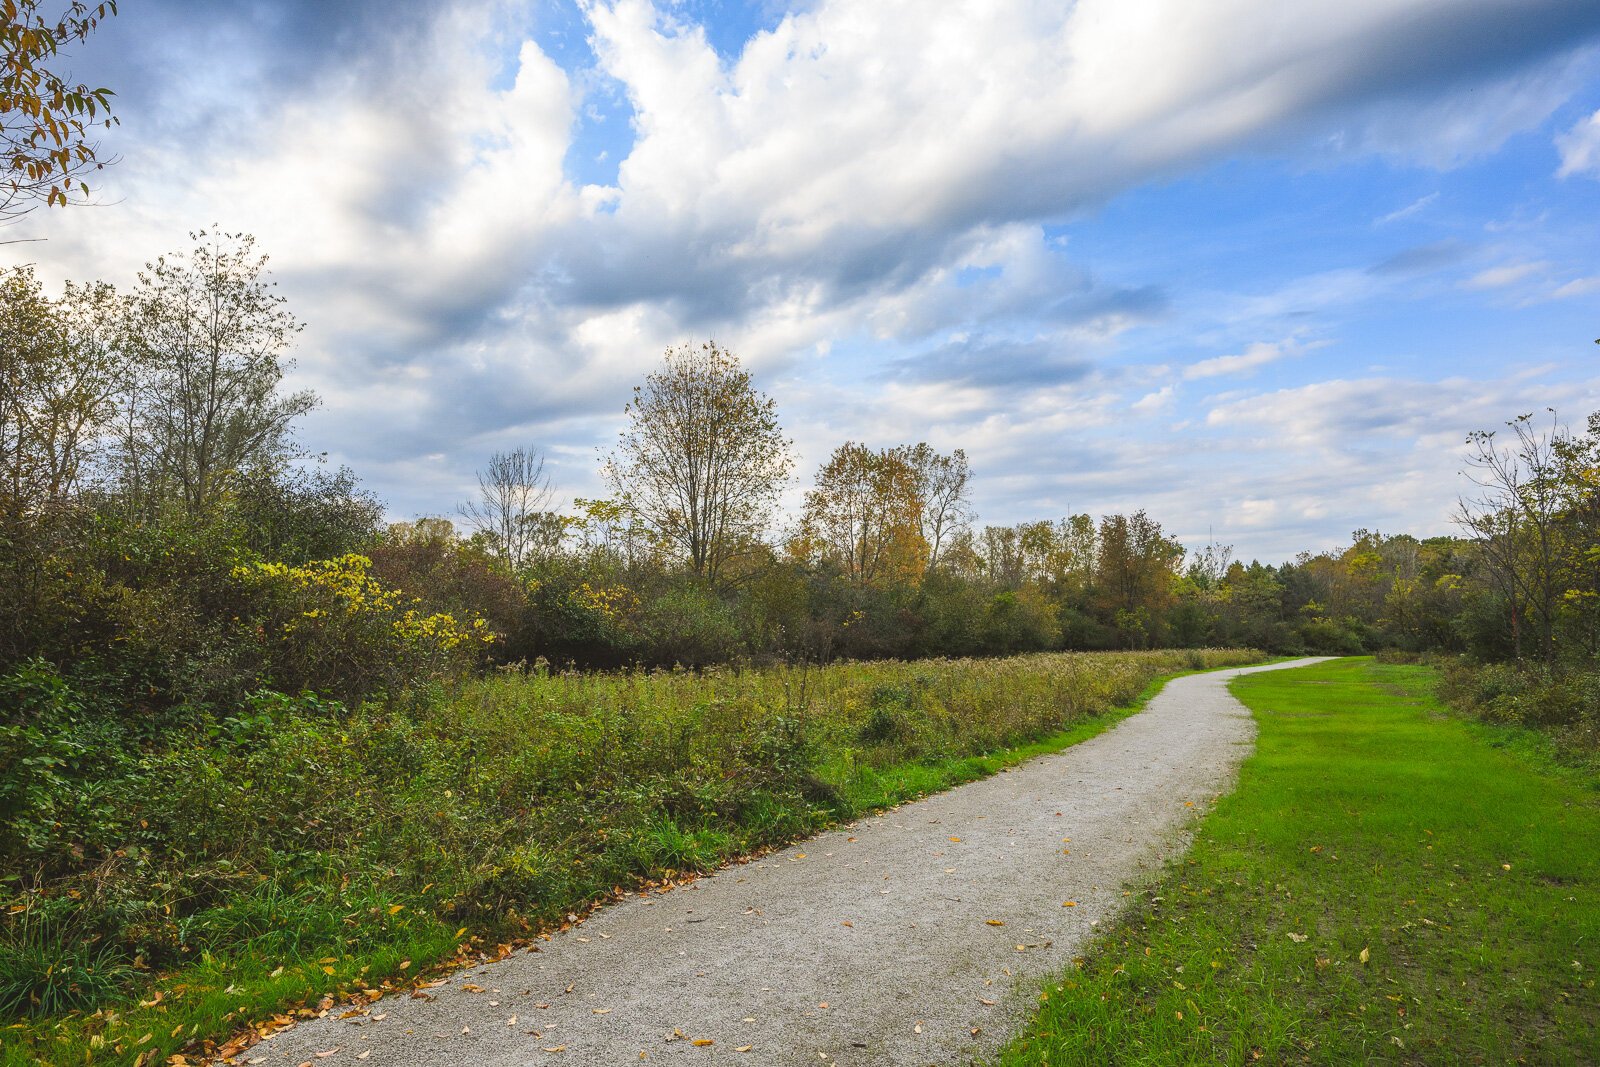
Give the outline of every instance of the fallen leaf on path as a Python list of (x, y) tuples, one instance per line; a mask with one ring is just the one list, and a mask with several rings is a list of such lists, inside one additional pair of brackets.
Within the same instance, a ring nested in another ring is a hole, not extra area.
[(753, 1049), (753, 1045), (747, 1044), (748, 1045), (739, 1046), (734, 1049), (734, 1051), (742, 1053), (751, 1051)]
[(357, 1060), (366, 1060), (371, 1054), (372, 1050), (368, 1049), (360, 1053), (356, 1057)]
[(555, 1046), (545, 1046), (542, 1050), (547, 1053), (557, 1053), (565, 1051), (566, 1047), (565, 1045), (559, 1045)]
[(960, 843), (963, 839), (958, 836), (952, 836), (947, 839), (951, 842), (956, 843)]
[(341, 1048), (337, 1046), (331, 1049), (314, 1053), (315, 1058), (326, 1058), (335, 1055)]
[(853, 924), (850, 920), (841, 921), (841, 925), (848, 928), (853, 928)]
[(997, 1002), (994, 1000), (980, 997), (978, 998), (980, 1003), (986, 1006), (994, 1006)]
[(1063, 901), (1062, 904), (1063, 907), (1073, 907), (1077, 906), (1077, 902), (1073, 900)]
[(596, 1015), (602, 1015), (610, 1013), (613, 1009), (608, 1007), (604, 1008), (598, 1008), (592, 1009), (592, 1013)]
[(696, 1047), (708, 1047), (714, 1045), (714, 1039), (704, 1038), (692, 1039), (691, 1044)]
[(996, 927), (1000, 927), (1005, 925), (1004, 921), (993, 919), (985, 920), (987, 926), (988, 925)]
[(1359, 961), (1363, 964), (1369, 963), (1370, 953), (1369, 948), (1364, 947), (1359, 954)]
[(923, 1033), (923, 1024), (919, 1019), (914, 1025), (913, 1029), (914, 1033), (919, 1034)]

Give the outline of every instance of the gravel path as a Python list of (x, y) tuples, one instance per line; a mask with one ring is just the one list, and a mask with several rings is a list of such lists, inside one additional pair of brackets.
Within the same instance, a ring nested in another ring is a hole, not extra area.
[(1176, 678), (1140, 713), (1087, 742), (991, 777), (866, 819), (671, 892), (609, 906), (535, 950), (457, 974), (428, 1000), (392, 995), (363, 1015), (340, 1021), (337, 1009), (254, 1046), (238, 1062), (269, 1064), (468, 1065), (679, 1063), (914, 1065), (962, 1063), (993, 1050), (1022, 1023), (1042, 980), (1063, 970), (1123, 905), (1126, 885), (1145, 879), (1183, 841), (1185, 829), (1213, 798), (1228, 788), (1255, 735), (1253, 721), (1225, 687), (1233, 675), (1318, 662), (1307, 660)]

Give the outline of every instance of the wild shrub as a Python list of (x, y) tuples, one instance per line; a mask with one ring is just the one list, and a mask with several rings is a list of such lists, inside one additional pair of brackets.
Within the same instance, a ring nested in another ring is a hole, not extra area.
[(355, 553), (296, 566), (258, 561), (236, 565), (230, 575), (248, 592), (250, 601), (239, 621), (262, 658), (264, 681), (289, 691), (316, 691), (349, 701), (379, 691), (398, 694), (405, 686), (457, 674), (496, 638), (481, 616), (460, 619), (448, 612), (428, 612), (420, 599), (382, 585), (371, 576), (371, 560)]

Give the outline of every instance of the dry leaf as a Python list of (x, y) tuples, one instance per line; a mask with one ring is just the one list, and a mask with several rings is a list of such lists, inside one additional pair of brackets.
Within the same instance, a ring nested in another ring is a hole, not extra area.
[(960, 843), (962, 840), (962, 838), (958, 836), (952, 836), (947, 839), (953, 843)]
[(596, 1015), (602, 1015), (610, 1013), (613, 1009), (608, 1007), (606, 1008), (598, 1008), (592, 1009), (592, 1013)]
[(1296, 943), (1305, 943), (1308, 939), (1308, 935), (1295, 932), (1289, 932), (1287, 935), (1290, 940)]
[(565, 1051), (566, 1047), (563, 1043), (563, 1045), (551, 1046), (547, 1046), (543, 1047), (543, 1051), (550, 1053), (556, 1053)]
[(369, 1049), (357, 1054), (356, 1059), (360, 1060), (364, 1060), (370, 1056), (372, 1050)]
[(848, 928), (853, 928), (853, 924), (850, 920), (841, 921), (841, 925)]
[(1359, 954), (1359, 961), (1363, 964), (1369, 963), (1370, 953), (1369, 948), (1364, 947)]
[(1062, 904), (1063, 907), (1073, 907), (1077, 906), (1077, 902), (1073, 900), (1063, 901)]
[(1005, 925), (1004, 921), (993, 919), (985, 920), (987, 926), (1001, 927)]
[(747, 1044), (748, 1045), (739, 1046), (734, 1049), (734, 1051), (742, 1053), (751, 1051), (753, 1049), (753, 1045)]
[(914, 1025), (913, 1030), (915, 1034), (921, 1034), (923, 1031), (923, 1026), (922, 1021), (918, 1020)]
[(691, 1044), (696, 1047), (708, 1047), (714, 1045), (714, 1039), (705, 1038), (692, 1039)]
[(337, 1046), (331, 1049), (314, 1053), (315, 1058), (326, 1058), (335, 1055), (341, 1048)]

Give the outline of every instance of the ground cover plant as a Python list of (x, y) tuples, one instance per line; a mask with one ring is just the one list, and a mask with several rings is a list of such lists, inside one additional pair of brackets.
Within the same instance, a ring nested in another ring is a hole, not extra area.
[(1037, 1018), (998, 1058), (1001, 1065), (1232, 1063), (1593, 1063), (1600, 1059), (1600, 1002), (1594, 983), (1600, 963), (1600, 798), (1596, 784), (1504, 746), (1495, 734), (1441, 713), (1431, 669), (1354, 659), (1236, 679), (1232, 690), (1252, 708), (1260, 728), (1257, 752), (1243, 767), (1239, 787), (1203, 819), (1192, 851), (1144, 891), (1121, 926), (1101, 938), (1081, 965), (1045, 989)]
[(606, 674), (505, 673), (400, 701), (346, 706), (322, 699), (260, 692), (232, 716), (206, 716), (137, 744), (51, 670), (37, 665), (7, 682), (30, 707), (28, 747), (4, 821), (6, 915), (0, 938), (0, 1005), (16, 1019), (5, 1030), (0, 1062), (157, 1062), (292, 1007), (314, 1011), (319, 998), (402, 982), (436, 960), (527, 934), (650, 879), (674, 878), (811, 831), (838, 819), (981, 776), (1018, 759), (1086, 736), (1165, 673), (1252, 661), (1252, 652), (1192, 650), (1117, 654), (1046, 654), (1006, 659)]

